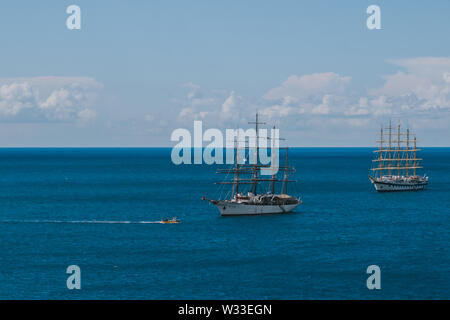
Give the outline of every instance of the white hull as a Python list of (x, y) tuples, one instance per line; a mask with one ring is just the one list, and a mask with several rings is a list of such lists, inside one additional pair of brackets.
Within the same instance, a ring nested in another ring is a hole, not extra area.
[(237, 203), (221, 201), (215, 204), (219, 210), (222, 216), (250, 215), (278, 214), (283, 213), (288, 213), (292, 211), (302, 203), (300, 202), (295, 204), (279, 205), (257, 205), (241, 203)]
[(387, 184), (374, 182), (374, 186), (376, 190), (381, 192), (398, 191), (414, 191), (423, 190), (425, 186), (424, 184), (407, 185)]
[(378, 192), (383, 192), (404, 191), (415, 191), (424, 190), (424, 189), (427, 184), (427, 182), (418, 182), (414, 183), (402, 182), (387, 182), (377, 181), (373, 179), (370, 179), (373, 184), (375, 188)]

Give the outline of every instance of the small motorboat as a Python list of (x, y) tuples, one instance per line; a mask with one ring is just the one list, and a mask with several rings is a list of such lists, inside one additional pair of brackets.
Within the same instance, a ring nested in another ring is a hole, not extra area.
[(160, 223), (167, 224), (175, 224), (180, 223), (180, 220), (175, 217), (171, 218), (173, 219), (164, 219), (160, 221)]

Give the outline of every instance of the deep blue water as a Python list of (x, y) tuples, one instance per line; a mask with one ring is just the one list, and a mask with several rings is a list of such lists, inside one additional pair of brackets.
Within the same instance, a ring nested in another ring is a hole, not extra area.
[[(298, 168), (295, 177), (299, 182), (290, 192), (302, 196), (304, 203), (293, 214), (252, 217), (220, 217), (216, 208), (201, 200), (202, 196), (217, 197), (221, 188), (215, 184), (217, 166), (197, 165), (174, 166), (170, 160), (170, 149), (0, 149), (0, 299), (7, 299), (346, 299), (450, 299), (450, 256), (449, 252), (450, 200), (450, 148), (425, 148), (421, 153), (430, 182), (428, 189), (421, 192), (392, 193), (382, 194), (375, 192), (367, 177), (372, 157), (371, 148), (299, 148), (290, 150), (290, 163)], [(68, 290), (66, 286), (66, 267), (73, 264), (81, 266), (82, 290)], [(381, 268), (381, 290), (367, 290), (366, 285), (366, 268), (373, 263)], [(88, 223), (93, 221), (126, 222), (150, 222), (177, 215), (183, 223), (176, 225), (144, 223)]]

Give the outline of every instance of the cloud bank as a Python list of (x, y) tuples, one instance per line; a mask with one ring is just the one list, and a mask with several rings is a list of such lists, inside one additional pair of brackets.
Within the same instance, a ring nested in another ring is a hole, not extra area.
[(63, 121), (67, 122), (74, 121), (85, 123), (95, 118), (97, 113), (92, 107), (99, 90), (104, 86), (92, 78), (86, 77), (31, 77), (29, 78), (20, 78), (0, 79), (0, 121), (31, 122)]
[(346, 126), (360, 127), (372, 123), (378, 124), (390, 118), (401, 118), (427, 127), (444, 126), (450, 119), (450, 57), (428, 57), (391, 60), (387, 61), (399, 67), (399, 71), (393, 74), (383, 76), (384, 83), (380, 87), (359, 91), (353, 89), (351, 77), (331, 72), (288, 76), (286, 80), (270, 89), (259, 98), (242, 97), (234, 91), (226, 93), (222, 91), (212, 92), (191, 83), (185, 86), (189, 91), (186, 99), (180, 102), (182, 106), (178, 116), (178, 121), (188, 123), (195, 119), (210, 120), (217, 125), (236, 126), (237, 122), (250, 120), (253, 111), (258, 110), (266, 121), (282, 121), (284, 125), (295, 127), (300, 121), (303, 126)]

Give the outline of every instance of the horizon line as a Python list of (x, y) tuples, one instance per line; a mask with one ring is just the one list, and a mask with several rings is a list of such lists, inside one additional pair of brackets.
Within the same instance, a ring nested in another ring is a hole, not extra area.
[[(47, 148), (48, 149), (81, 149), (157, 149), (155, 148), (163, 149), (161, 148), (168, 149), (172, 149), (176, 146), (0, 146), (0, 149), (43, 149)], [(377, 149), (379, 146), (291, 146), (287, 148), (373, 148)], [(450, 146), (421, 146), (418, 148), (450, 148)], [(195, 149), (195, 147), (190, 147), (191, 149)], [(227, 149), (226, 147), (223, 149)], [(201, 148), (207, 148), (206, 147)]]

